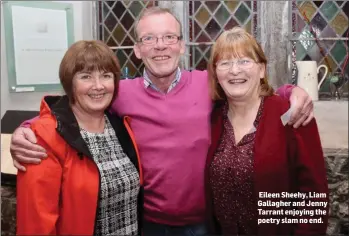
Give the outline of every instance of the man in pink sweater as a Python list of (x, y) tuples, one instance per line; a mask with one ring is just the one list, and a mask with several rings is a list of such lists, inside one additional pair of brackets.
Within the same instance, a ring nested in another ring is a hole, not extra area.
[[(210, 127), (209, 122), (212, 103), (209, 94), (209, 85), (206, 71), (185, 71), (178, 68), (180, 57), (184, 52), (185, 43), (182, 39), (180, 22), (169, 10), (155, 7), (144, 11), (135, 25), (135, 33), (138, 40), (134, 47), (135, 56), (143, 60), (145, 67), (143, 77), (132, 80), (124, 80), (120, 82), (119, 93), (112, 105), (111, 110), (121, 116), (127, 115), (132, 117), (131, 125), (139, 148), (144, 176), (144, 227), (143, 232), (145, 236), (160, 235), (206, 235), (205, 223), (204, 170), (205, 161), (210, 142)], [(14, 133), (11, 146), (11, 151), (15, 165), (19, 169), (25, 171), (24, 167), (20, 165), (21, 162), (32, 163), (39, 163), (45, 155), (45, 150), (35, 144), (36, 138), (30, 129), (22, 127), (17, 129)], [(293, 105), (297, 99), (293, 120), (295, 126), (305, 125), (313, 118), (311, 101), (307, 94), (300, 88), (287, 85), (279, 89), (279, 95), (290, 99)]]

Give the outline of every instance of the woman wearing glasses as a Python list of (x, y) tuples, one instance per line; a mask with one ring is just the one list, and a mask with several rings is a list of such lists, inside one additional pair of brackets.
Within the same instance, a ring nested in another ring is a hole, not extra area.
[[(212, 115), (212, 129), (211, 133), (212, 141), (206, 164), (206, 196), (211, 229), (215, 234), (232, 235), (300, 235), (309, 234), (320, 235), (326, 233), (327, 219), (327, 207), (318, 208), (326, 211), (326, 215), (312, 217), (321, 219), (321, 223), (313, 224), (299, 224), (299, 218), (309, 218), (309, 216), (295, 217), (285, 215), (285, 210), (304, 209), (311, 211), (316, 209), (310, 206), (299, 207), (285, 206), (281, 202), (301, 200), (296, 198), (283, 198), (286, 193), (305, 193), (308, 198), (304, 203), (308, 204), (309, 200), (326, 202), (328, 192), (324, 160), (317, 125), (314, 119), (306, 126), (294, 129), (289, 126), (284, 126), (280, 118), (289, 108), (288, 102), (275, 95), (272, 88), (268, 83), (266, 72), (267, 60), (260, 46), (253, 37), (241, 28), (237, 27), (221, 34), (213, 47), (208, 69), (210, 78), (212, 96), (216, 103)], [(310, 198), (309, 192), (322, 194), (321, 198)], [(291, 225), (284, 217), (296, 219)], [(278, 210), (265, 215), (263, 210)], [(272, 199), (263, 198), (269, 194), (274, 194)], [(272, 202), (283, 205), (278, 208), (274, 207)], [(270, 218), (274, 219), (272, 224)]]

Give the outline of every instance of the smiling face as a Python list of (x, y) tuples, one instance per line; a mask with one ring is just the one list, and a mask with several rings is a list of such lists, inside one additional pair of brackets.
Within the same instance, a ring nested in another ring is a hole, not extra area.
[(83, 71), (76, 73), (73, 79), (73, 92), (75, 101), (72, 107), (84, 113), (93, 114), (98, 113), (96, 114), (104, 113), (104, 111), (110, 104), (113, 98), (114, 92), (114, 76), (112, 72), (105, 72), (96, 70), (91, 72), (87, 71)]
[(96, 104), (91, 106), (92, 110), (96, 110), (92, 107), (105, 107), (104, 101), (112, 101), (109, 99), (111, 90), (113, 91), (111, 98), (116, 97), (120, 76), (120, 68), (118, 60), (111, 49), (107, 45), (100, 41), (94, 40), (81, 40), (72, 45), (65, 54), (61, 62), (59, 70), (59, 75), (61, 83), (69, 99), (71, 105), (75, 104), (77, 99), (82, 104), (84, 104), (80, 98), (85, 98), (88, 104)]
[[(258, 96), (260, 92), (261, 86), (260, 80), (264, 77), (265, 71), (265, 65), (257, 63), (252, 59), (247, 57), (237, 58), (232, 58), (229, 60), (222, 60), (217, 62), (216, 73), (217, 78), (219, 84), (225, 93), (228, 98), (236, 100), (244, 100), (249, 98), (253, 96)], [(220, 66), (225, 64), (230, 65), (230, 68), (221, 69)]]
[(253, 36), (240, 27), (234, 27), (233, 29), (223, 32), (218, 38), (212, 48), (210, 60), (208, 64), (208, 71), (211, 88), (212, 100), (224, 100), (228, 99), (241, 100), (247, 99), (253, 96), (269, 96), (273, 94), (273, 89), (268, 83), (266, 71), (267, 60), (261, 47), (253, 37)]
[(179, 65), (180, 56), (184, 53), (185, 49), (184, 41), (180, 40), (172, 45), (165, 44), (161, 38), (162, 37), (176, 36), (177, 37), (181, 36), (180, 24), (171, 14), (164, 12), (165, 13), (152, 14), (142, 17), (139, 22), (136, 29), (137, 33), (138, 41), (144, 37), (158, 37), (158, 40), (153, 45), (149, 45), (139, 42), (134, 47), (135, 54), (138, 58), (143, 60), (147, 71), (152, 77), (161, 78), (167, 77), (173, 75), (176, 71)]

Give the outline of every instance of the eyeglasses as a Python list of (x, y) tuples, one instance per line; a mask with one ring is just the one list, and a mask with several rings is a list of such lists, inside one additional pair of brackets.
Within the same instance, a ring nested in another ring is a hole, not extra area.
[(237, 67), (243, 70), (250, 69), (253, 65), (255, 63), (253, 60), (245, 59), (240, 59), (238, 60), (234, 60), (236, 61), (230, 60), (226, 60), (218, 61), (216, 64), (216, 68), (219, 70), (226, 70), (230, 69), (235, 63), (237, 66)]
[(146, 45), (153, 45), (157, 43), (159, 39), (162, 39), (163, 43), (166, 45), (176, 44), (178, 41), (182, 39), (182, 36), (172, 35), (174, 34), (169, 34), (161, 37), (157, 37), (149, 35), (150, 36), (145, 36), (141, 38), (140, 38), (139, 42)]

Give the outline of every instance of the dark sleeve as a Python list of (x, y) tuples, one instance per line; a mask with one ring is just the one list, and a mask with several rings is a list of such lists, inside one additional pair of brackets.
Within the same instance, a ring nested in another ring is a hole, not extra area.
[[(313, 194), (319, 193), (326, 194), (326, 197), (309, 198), (305, 200), (306, 204), (310, 201), (318, 201), (327, 202), (326, 208), (319, 206), (310, 206), (300, 207), (304, 209), (314, 210), (314, 217), (310, 217), (306, 216), (301, 218), (322, 219), (322, 223), (300, 223), (296, 225), (295, 231), (295, 235), (325, 235), (326, 233), (328, 217), (328, 203), (329, 205), (328, 197), (329, 193), (326, 172), (325, 162), (317, 125), (314, 118), (307, 126), (302, 126), (296, 129), (292, 129), (292, 149), (295, 172), (293, 173), (294, 177), (295, 190), (301, 192), (307, 193), (308, 198), (309, 191)], [(315, 214), (316, 209), (326, 210), (326, 215), (319, 215)]]

